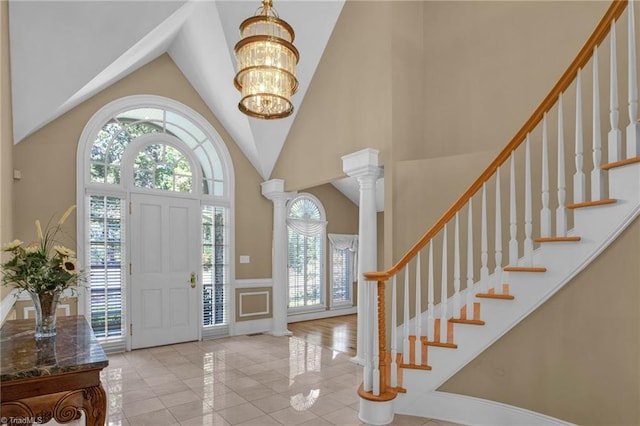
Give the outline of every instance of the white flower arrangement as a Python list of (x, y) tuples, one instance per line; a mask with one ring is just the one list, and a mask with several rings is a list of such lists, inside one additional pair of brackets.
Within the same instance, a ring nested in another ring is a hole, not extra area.
[(74, 289), (83, 278), (78, 272), (75, 251), (58, 244), (56, 239), (61, 230), (64, 223), (76, 206), (70, 206), (54, 227), (47, 226), (43, 232), (40, 221), (36, 219), (36, 229), (38, 241), (23, 247), (24, 242), (17, 239), (3, 246), (1, 250), (14, 254), (9, 260), (2, 264), (2, 275), (1, 284), (13, 286), (18, 289), (41, 295), (59, 293), (69, 288)]

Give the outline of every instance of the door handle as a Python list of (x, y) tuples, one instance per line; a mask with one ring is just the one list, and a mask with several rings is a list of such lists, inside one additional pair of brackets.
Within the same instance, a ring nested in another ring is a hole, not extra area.
[(190, 284), (191, 288), (195, 288), (196, 286), (196, 273), (194, 272), (193, 271), (190, 275)]

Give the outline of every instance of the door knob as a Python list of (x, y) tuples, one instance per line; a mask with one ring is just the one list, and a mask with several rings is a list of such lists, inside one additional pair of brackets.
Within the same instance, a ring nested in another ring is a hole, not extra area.
[(194, 272), (192, 272), (190, 276), (190, 284), (191, 288), (195, 288), (196, 286), (196, 273)]

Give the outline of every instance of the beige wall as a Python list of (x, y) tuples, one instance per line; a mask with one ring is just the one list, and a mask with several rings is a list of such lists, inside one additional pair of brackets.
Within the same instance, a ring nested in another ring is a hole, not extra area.
[[(560, 1), (550, 2), (528, 1), (508, 2), (466, 1), (455, 2), (437, 1), (426, 3), (421, 34), (425, 40), (423, 74), (424, 88), (407, 97), (412, 105), (424, 97), (424, 112), (421, 116), (423, 136), (415, 135), (411, 143), (400, 146), (394, 143), (394, 154), (398, 159), (431, 158), (471, 152), (497, 150), (503, 147), (536, 108), (578, 52), (609, 5), (609, 1)], [(606, 81), (606, 72), (600, 76)]]
[(310, 193), (320, 200), (325, 210), (327, 218), (327, 233), (346, 234), (358, 234), (358, 218), (359, 212), (358, 207), (331, 184), (325, 184), (303, 190), (302, 192)]
[[(164, 96), (181, 102), (197, 111), (217, 129), (229, 149), (235, 170), (236, 208), (235, 226), (236, 234), (236, 253), (251, 255), (251, 264), (237, 264), (237, 278), (262, 278), (271, 276), (271, 240), (272, 206), (260, 193), (261, 178), (184, 77), (168, 55), (163, 55), (80, 105), (27, 138), (15, 147), (14, 166), (22, 171), (22, 180), (16, 182), (15, 212), (20, 212), (15, 219), (15, 235), (29, 242), (34, 236), (33, 221), (38, 218), (45, 220), (55, 213), (60, 214), (70, 205), (75, 203), (76, 174), (75, 169), (77, 144), (84, 126), (95, 112), (110, 101), (133, 94), (152, 94)], [(75, 230), (75, 217), (67, 221), (70, 230)]]
[(391, 87), (390, 83), (391, 63), (388, 59), (390, 46), (388, 18), (391, 5), (387, 2), (346, 1), (332, 35), (274, 169), (271, 177), (284, 179), (287, 190), (297, 190), (331, 182), (343, 176), (341, 156), (369, 147), (380, 150), (380, 163), (384, 165), (391, 141)]
[[(0, 245), (13, 240), (13, 214), (12, 210), (13, 202), (13, 158), (12, 154), (13, 144), (11, 101), (10, 70), (8, 18), (8, 2), (0, 0)], [(6, 297), (10, 290), (2, 285), (0, 289), (0, 301)]]

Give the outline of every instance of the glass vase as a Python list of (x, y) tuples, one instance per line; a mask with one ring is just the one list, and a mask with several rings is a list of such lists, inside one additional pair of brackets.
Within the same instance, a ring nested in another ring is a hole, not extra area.
[(56, 336), (56, 315), (60, 292), (56, 291), (52, 293), (43, 293), (29, 292), (30, 295), (33, 301), (36, 314), (35, 338), (38, 339)]

